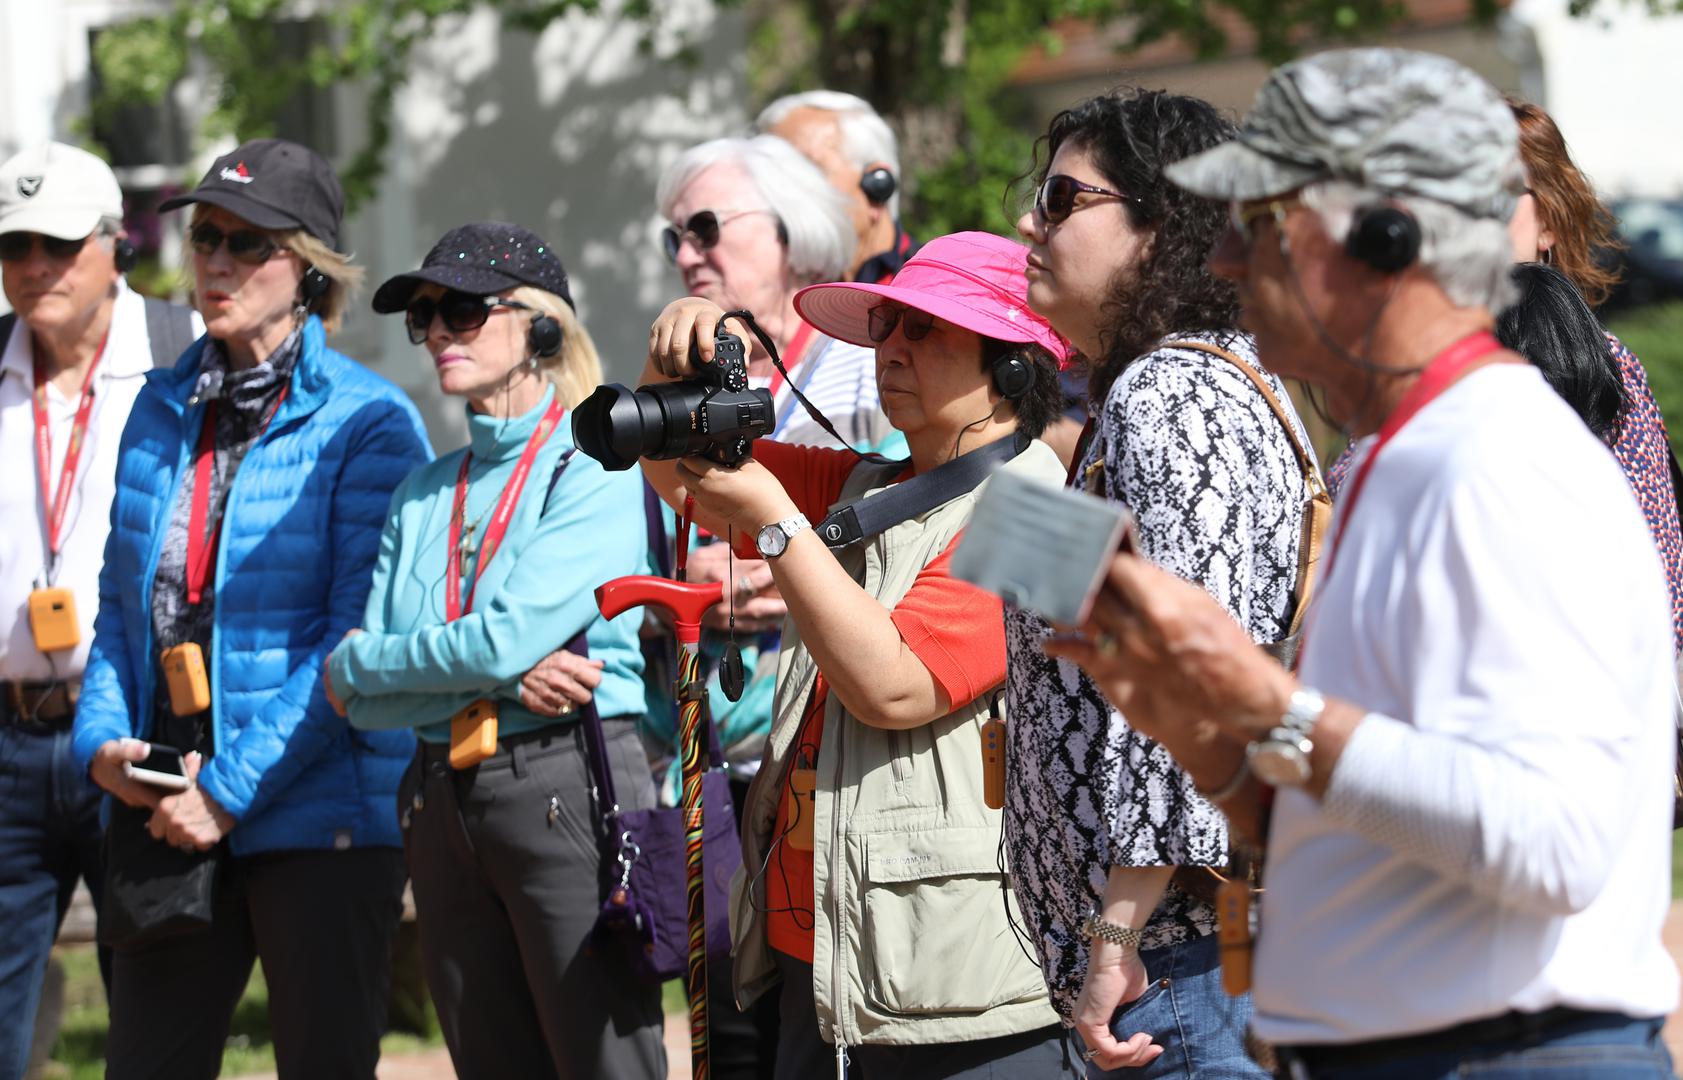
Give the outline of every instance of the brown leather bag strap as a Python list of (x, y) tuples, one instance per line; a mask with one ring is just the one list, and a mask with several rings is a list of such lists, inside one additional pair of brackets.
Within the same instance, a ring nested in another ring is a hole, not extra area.
[(1244, 374), (1259, 391), (1282, 426), (1295, 453), (1310, 495), (1299, 551), (1299, 566), (1296, 585), (1298, 601), (1290, 623), (1288, 639), (1299, 633), (1316, 585), (1316, 568), (1322, 555), (1325, 537), (1332, 517), (1332, 500), (1312, 453), (1298, 435), (1285, 408), (1264, 376), (1255, 368), (1230, 351), (1208, 343), (1186, 340), (1164, 342), (1164, 348), (1178, 348), (1203, 352), (1225, 360)]

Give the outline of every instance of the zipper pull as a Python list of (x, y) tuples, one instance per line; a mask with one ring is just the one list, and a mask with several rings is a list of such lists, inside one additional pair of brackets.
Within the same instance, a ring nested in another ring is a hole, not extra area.
[(557, 796), (551, 795), (548, 802), (547, 816), (547, 824), (553, 828), (560, 813), (560, 804)]
[(839, 1030), (837, 1034), (838, 1040), (836, 1044), (836, 1080), (846, 1080), (849, 1061), (844, 1043), (839, 1040)]

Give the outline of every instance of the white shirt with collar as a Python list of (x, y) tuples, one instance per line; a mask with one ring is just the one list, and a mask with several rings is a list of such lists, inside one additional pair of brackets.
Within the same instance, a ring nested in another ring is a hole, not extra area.
[(1371, 711), (1349, 740), (1319, 803), (1300, 791), (1281, 791), (1271, 831), (1255, 982), (1258, 1034), (1277, 1044), (1353, 1043), (1426, 1032), (1507, 1013), (1563, 1006), (1645, 1018), (1666, 1016), (1678, 1002), (1678, 974), (1659, 936), (1670, 901), (1674, 678), (1666, 585), (1655, 547), (1618, 464), (1533, 368), (1515, 363), (1478, 369), (1421, 410), (1380, 452), (1352, 510), (1348, 485), (1335, 522), (1331, 572), (1315, 595), (1299, 674), (1305, 684)]
[[(76, 648), (46, 656), (36, 649), (27, 616), (27, 599), (47, 571), (47, 510), (43, 507), (34, 446), (35, 433), (31, 402), (34, 385), (32, 334), (19, 318), (0, 354), (0, 460), (7, 464), (0, 474), (0, 604), (0, 681), (79, 678), (85, 666), (98, 604), (98, 583), (109, 526), (120, 437), (147, 372), (154, 368), (143, 298), (119, 281), (108, 339), (94, 376), (94, 404), (78, 470), (81, 478), (70, 496), (63, 527), (59, 565), (53, 584), (72, 590), (81, 631)], [(49, 385), (47, 397), (51, 450), (50, 491), (56, 494), (80, 396), (75, 390), (68, 396)], [(193, 314), (194, 332), (203, 334), (202, 320)]]

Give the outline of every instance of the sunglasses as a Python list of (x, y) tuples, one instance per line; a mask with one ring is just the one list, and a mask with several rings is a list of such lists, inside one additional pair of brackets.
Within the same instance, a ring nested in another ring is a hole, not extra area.
[(210, 257), (225, 243), (230, 257), (243, 264), (254, 266), (264, 264), (281, 248), (268, 234), (257, 230), (239, 230), (226, 233), (214, 224), (202, 222), (189, 229), (188, 240), (199, 256)]
[(887, 341), (897, 326), (901, 324), (906, 341), (919, 341), (927, 337), (932, 330), (936, 319), (932, 314), (896, 303), (886, 302), (869, 309), (867, 334), (872, 342), (879, 345)]
[(683, 243), (690, 239), (701, 252), (717, 246), (720, 239), (720, 230), (723, 225), (742, 216), (757, 213), (773, 213), (769, 210), (761, 208), (719, 211), (705, 210), (695, 212), (682, 226), (668, 225), (661, 232), (663, 248), (669, 260), (675, 262)]
[(49, 259), (64, 261), (76, 257), (86, 244), (88, 237), (72, 239), (63, 239), (30, 232), (10, 232), (0, 236), (0, 262), (19, 262), (29, 259), (38, 239), (43, 251)]
[(405, 309), (405, 325), (412, 344), (420, 345), (426, 340), (435, 316), (441, 318), (449, 331), (458, 334), (476, 330), (484, 326), (492, 312), (498, 307), (531, 310), (529, 305), (510, 299), (470, 294), (451, 290), (438, 297), (423, 297), (412, 300)]
[(1262, 218), (1271, 218), (1278, 225), (1287, 211), (1301, 205), (1297, 199), (1290, 198), (1249, 204), (1231, 203), (1229, 207), (1229, 222), (1232, 229), (1248, 248), (1254, 241), (1253, 223)]
[(1054, 174), (1046, 177), (1036, 194), (1035, 210), (1046, 223), (1056, 225), (1065, 221), (1076, 208), (1076, 198), (1082, 192), (1139, 203), (1144, 200), (1115, 191), (1082, 182), (1063, 174)]

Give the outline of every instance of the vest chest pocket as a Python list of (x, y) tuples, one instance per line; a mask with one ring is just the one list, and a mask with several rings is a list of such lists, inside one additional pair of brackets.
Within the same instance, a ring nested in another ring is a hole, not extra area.
[[(1038, 968), (1024, 955), (1005, 920), (1004, 877), (999, 870), (998, 831), (983, 826), (874, 835), (866, 838), (866, 880), (863, 884), (865, 937), (861, 959), (863, 980), (873, 1004), (886, 1012), (909, 1015), (975, 1014), (1002, 1005), (1043, 997), (1044, 987)], [(1013, 918), (1023, 921), (1012, 901)]]

